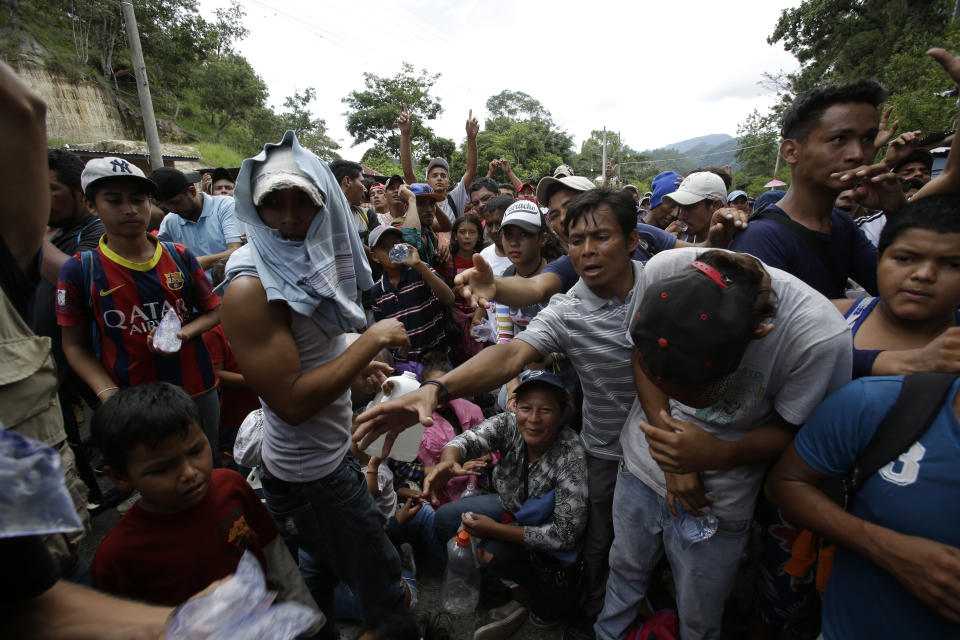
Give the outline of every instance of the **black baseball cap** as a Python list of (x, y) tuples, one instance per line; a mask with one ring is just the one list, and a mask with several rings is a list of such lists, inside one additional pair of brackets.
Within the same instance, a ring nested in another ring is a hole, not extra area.
[(154, 196), (155, 200), (162, 202), (183, 193), (192, 184), (183, 172), (171, 167), (160, 167), (152, 172), (148, 178), (157, 185), (157, 190)]

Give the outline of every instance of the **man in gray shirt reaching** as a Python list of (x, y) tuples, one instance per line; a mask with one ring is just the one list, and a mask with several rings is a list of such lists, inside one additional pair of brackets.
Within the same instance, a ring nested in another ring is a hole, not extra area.
[[(598, 639), (621, 640), (634, 622), (654, 567), (665, 552), (676, 581), (681, 638), (719, 638), (725, 601), (729, 595), (749, 533), (755, 503), (765, 469), (791, 441), (794, 433), (825, 396), (851, 379), (851, 339), (843, 319), (820, 293), (786, 272), (765, 265), (747, 254), (687, 248), (660, 253), (649, 261), (634, 288), (624, 330), (634, 349), (633, 370), (638, 396), (621, 431), (624, 467), (617, 480), (613, 503), (615, 537), (610, 554), (610, 569), (603, 609), (595, 627)], [(716, 518), (716, 533), (699, 540), (684, 536), (684, 521), (707, 512)]]

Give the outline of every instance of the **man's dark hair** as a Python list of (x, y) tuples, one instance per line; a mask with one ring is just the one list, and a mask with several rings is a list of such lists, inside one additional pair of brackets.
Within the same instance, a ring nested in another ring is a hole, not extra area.
[(696, 259), (715, 268), (734, 283), (756, 287), (757, 293), (753, 309), (755, 325), (760, 325), (764, 320), (775, 317), (777, 308), (777, 297), (769, 282), (764, 285), (764, 277), (765, 273), (757, 259), (743, 260), (742, 254), (719, 250), (711, 250), (700, 254)]
[(172, 435), (186, 436), (191, 425), (200, 422), (199, 413), (195, 404), (182, 388), (164, 382), (152, 382), (124, 389), (111, 398), (94, 413), (91, 426), (93, 439), (102, 452), (105, 464), (122, 473), (126, 471), (126, 462), (129, 452), (140, 444), (153, 449), (164, 439)]
[(914, 228), (932, 231), (938, 234), (955, 234), (960, 233), (960, 216), (956, 215), (960, 207), (960, 194), (938, 194), (910, 201), (904, 206), (896, 216), (889, 216), (878, 241), (878, 256), (882, 256), (885, 251), (903, 232)]
[(498, 193), (498, 185), (492, 178), (482, 177), (474, 180), (469, 186), (468, 195), (480, 189), (485, 187), (494, 194)]
[(619, 189), (607, 188), (595, 188), (584, 192), (572, 200), (567, 206), (567, 211), (564, 220), (564, 231), (568, 234), (571, 226), (584, 216), (593, 212), (602, 204), (608, 205), (613, 211), (626, 241), (630, 235), (637, 227), (637, 215), (636, 204), (633, 198)]
[[(516, 202), (516, 198), (506, 194), (500, 194), (490, 198), (486, 204), (483, 213), (487, 213), (500, 210), (506, 210), (508, 207)], [(497, 192), (495, 188), (493, 192)], [(481, 187), (477, 187), (478, 190)], [(471, 189), (472, 192), (475, 189)]]
[(697, 168), (690, 172), (690, 174), (700, 172), (709, 172), (714, 174), (721, 178), (725, 185), (725, 189), (729, 191), (732, 184), (732, 175), (723, 168), (714, 166), (706, 166), (704, 167)]
[(48, 149), (48, 168), (56, 173), (57, 180), (73, 191), (82, 191), (81, 177), (85, 164), (76, 154), (64, 149)]
[(361, 164), (356, 162), (340, 159), (335, 159), (328, 165), (333, 173), (338, 183), (341, 183), (344, 177), (349, 177), (352, 181), (362, 174), (363, 168)]
[(849, 83), (820, 87), (800, 94), (785, 111), (781, 120), (781, 136), (785, 139), (794, 139), (804, 143), (824, 113), (830, 106), (837, 104), (862, 103), (876, 107), (885, 101), (887, 91), (877, 82), (870, 79), (860, 79)]
[(917, 163), (921, 163), (926, 167), (928, 171), (932, 171), (933, 163), (933, 158), (932, 154), (928, 149), (919, 148), (914, 150), (904, 158), (900, 160), (894, 169), (896, 171), (908, 164)]
[(498, 189), (507, 189), (511, 191), (515, 196), (517, 191), (515, 186), (511, 183), (500, 183), (497, 185)]

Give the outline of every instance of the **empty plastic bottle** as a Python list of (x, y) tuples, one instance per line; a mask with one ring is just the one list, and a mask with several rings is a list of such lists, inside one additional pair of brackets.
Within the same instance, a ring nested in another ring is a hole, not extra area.
[(447, 543), (447, 562), (441, 592), (441, 603), (444, 610), (451, 614), (460, 615), (474, 612), (479, 602), (480, 571), (472, 545), (470, 535), (465, 531), (461, 530)]
[(467, 485), (460, 497), (461, 499), (478, 495), (480, 495), (480, 492), (476, 485), (476, 476), (470, 476), (467, 482)]
[(702, 516), (695, 516), (685, 511), (678, 500), (676, 506), (681, 515), (677, 526), (680, 535), (681, 547), (687, 549), (694, 544), (710, 538), (716, 533), (718, 526), (718, 520), (709, 507), (701, 507)]
[(397, 244), (389, 251), (388, 256), (391, 261), (399, 263), (404, 261), (410, 254), (410, 247), (405, 244)]

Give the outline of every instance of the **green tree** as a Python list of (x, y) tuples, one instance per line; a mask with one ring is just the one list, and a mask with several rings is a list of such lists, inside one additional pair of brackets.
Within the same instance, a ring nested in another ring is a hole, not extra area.
[(787, 165), (781, 161), (776, 177), (774, 172), (779, 152), (779, 135), (776, 116), (772, 113), (762, 114), (756, 109), (737, 128), (738, 140), (738, 149), (734, 155), (739, 168), (733, 175), (734, 188), (745, 190), (749, 194), (755, 196), (763, 191), (763, 185), (775, 177), (789, 183), (790, 172)]
[(536, 99), (523, 92), (504, 90), (488, 99), (485, 105), (490, 116), (484, 123), (484, 129), (478, 136), (478, 172), (481, 176), (491, 160), (502, 157), (509, 160), (515, 173), (522, 179), (534, 182), (542, 176), (550, 174), (556, 166), (571, 156), (572, 138), (553, 122), (551, 113)]
[[(224, 129), (232, 123), (242, 121), (253, 114), (256, 109), (263, 106), (267, 96), (266, 84), (254, 71), (244, 57), (234, 54), (228, 54), (221, 58), (208, 61), (201, 67), (196, 76), (198, 98), (204, 113), (208, 115), (210, 124), (215, 129), (215, 141), (219, 141)], [(223, 89), (229, 87), (229, 92)]]
[(954, 0), (806, 0), (798, 6), (784, 10), (768, 40), (770, 44), (781, 43), (785, 50), (793, 54), (802, 65), (799, 73), (787, 76), (786, 101), (799, 92), (825, 84), (847, 81), (861, 77), (874, 77), (891, 91), (891, 103), (896, 106), (895, 116), (901, 120), (901, 130), (921, 129), (931, 131), (950, 129), (956, 109), (950, 101), (935, 98), (932, 92), (949, 88), (950, 84), (936, 63), (923, 54), (928, 49), (937, 45), (955, 51), (960, 47), (960, 29), (952, 17), (955, 5)]
[(413, 65), (404, 61), (400, 71), (392, 77), (383, 77), (370, 73), (363, 73), (365, 90), (351, 92), (341, 101), (349, 107), (346, 113), (346, 128), (357, 144), (372, 140), (376, 149), (380, 152), (399, 157), (399, 132), (397, 128), (397, 121), (405, 103), (413, 119), (411, 137), (415, 158), (422, 156), (435, 136), (433, 130), (424, 123), (435, 119), (442, 111), (441, 101), (429, 94), (440, 74), (431, 74), (424, 68), (416, 75)]
[(327, 135), (325, 120), (313, 117), (307, 105), (316, 98), (316, 92), (313, 87), (309, 87), (302, 92), (295, 90), (293, 95), (286, 98), (284, 104), (286, 111), (280, 114), (279, 120), (283, 130), (291, 129), (295, 131), (301, 144), (312, 151), (324, 160), (329, 161), (339, 157), (336, 151), (340, 149), (340, 145)]
[(364, 165), (381, 173), (388, 177), (394, 175), (404, 175), (398, 158), (390, 156), (378, 150), (371, 148), (366, 151), (361, 160)]

